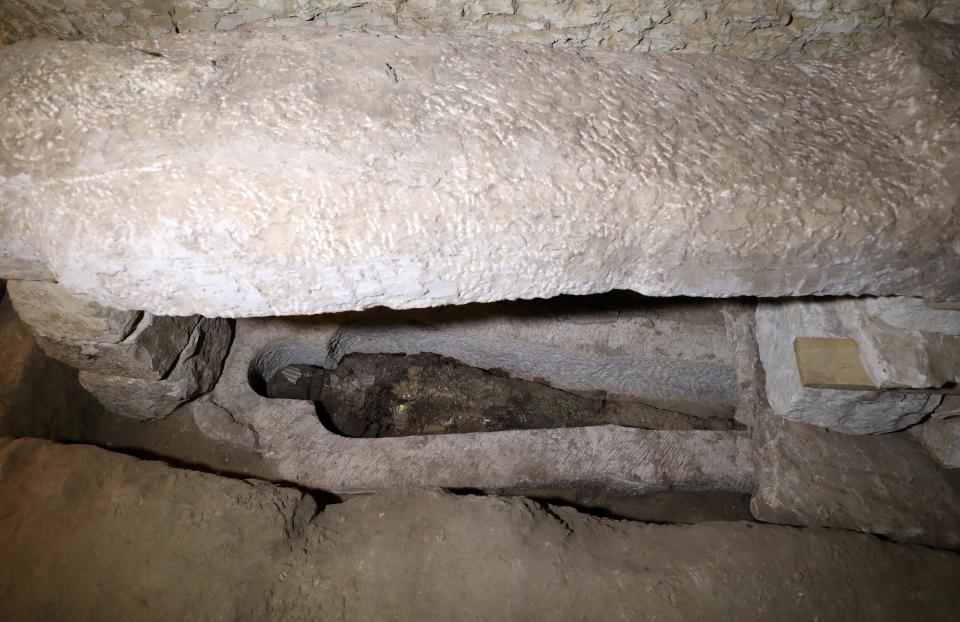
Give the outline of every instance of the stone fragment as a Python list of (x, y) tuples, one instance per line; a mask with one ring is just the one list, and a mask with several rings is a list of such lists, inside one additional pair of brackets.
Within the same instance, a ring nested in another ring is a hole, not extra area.
[(167, 374), (187, 344), (198, 321), (197, 317), (155, 316), (149, 313), (109, 308), (73, 295), (57, 284), (25, 281), (10, 281), (11, 298), (20, 317), (33, 328), (39, 344), (49, 356), (79, 369), (103, 375), (110, 375), (147, 380), (159, 380)]
[(936, 408), (941, 399), (939, 395), (900, 391), (858, 391), (802, 387), (793, 342), (800, 337), (829, 338), (850, 338), (850, 332), (841, 320), (839, 312), (840, 304), (834, 300), (798, 300), (784, 302), (763, 302), (758, 305), (756, 313), (756, 332), (759, 352), (765, 376), (766, 396), (772, 410), (778, 415), (794, 421), (816, 425), (848, 434), (866, 434), (895, 431), (917, 423)]
[(38, 337), (37, 342), (48, 355), (84, 371), (104, 375), (113, 375), (148, 381), (160, 380), (166, 376), (188, 343), (199, 321), (197, 316), (178, 317), (170, 316), (157, 316), (144, 312), (140, 322), (134, 332), (125, 340), (117, 344), (105, 343), (92, 343), (74, 344)]
[(960, 479), (939, 467), (907, 433), (864, 436), (848, 436), (793, 422), (767, 414), (754, 429), (757, 485), (751, 503), (752, 514), (758, 519), (768, 522), (804, 526), (821, 526), (856, 530), (878, 534), (897, 540), (960, 549)]
[[(0, 254), (43, 259), (61, 284), (109, 306), (164, 315), (247, 316), (311, 314), (374, 307), (408, 308), (627, 289), (654, 296), (905, 295), (960, 299), (960, 223), (955, 210), (960, 177), (960, 131), (951, 112), (960, 104), (959, 28), (925, 21), (891, 30), (867, 53), (838, 61), (754, 63), (709, 56), (583, 52), (449, 35), (389, 37), (311, 27), (191, 34), (131, 45), (33, 40), (0, 48), (0, 93), (0, 124)], [(92, 104), (78, 82), (98, 94)]]
[(259, 448), (257, 436), (251, 427), (238, 423), (228, 411), (207, 398), (202, 398), (192, 404), (192, 413), (195, 424), (208, 438), (235, 448), (245, 450), (255, 450)]
[(186, 346), (180, 354), (171, 372), (164, 378), (157, 380), (106, 375), (87, 371), (80, 372), (80, 383), (89, 391), (110, 411), (122, 415), (146, 420), (165, 417), (185, 402), (212, 389), (222, 369), (222, 365), (230, 344), (232, 329), (228, 320), (203, 318), (195, 325)]
[(947, 419), (932, 419), (909, 429), (910, 435), (923, 445), (933, 458), (946, 468), (956, 469), (960, 468), (960, 417), (954, 417)]
[(128, 337), (141, 318), (141, 311), (127, 311), (103, 306), (88, 298), (75, 295), (56, 283), (11, 280), (9, 285), (11, 298), (19, 317), (32, 327), (37, 336), (55, 341), (80, 344), (88, 342), (115, 344)]

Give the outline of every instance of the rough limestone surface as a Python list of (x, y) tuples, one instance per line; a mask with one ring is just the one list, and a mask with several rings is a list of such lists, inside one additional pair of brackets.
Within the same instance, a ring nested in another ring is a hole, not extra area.
[[(798, 337), (826, 338), (851, 338), (851, 332), (841, 319), (841, 309), (846, 301), (832, 299), (828, 300), (799, 300), (776, 302), (761, 302), (756, 309), (756, 339), (765, 377), (766, 398), (774, 413), (793, 421), (812, 424), (848, 434), (869, 434), (899, 430), (919, 422), (940, 404), (941, 395), (899, 391), (862, 391), (812, 388), (801, 385), (794, 344)], [(864, 347), (861, 352), (861, 359), (871, 352)], [(877, 366), (867, 359), (864, 367)]]
[(103, 305), (167, 315), (245, 316), (318, 313), (383, 305), (395, 308), (599, 292), (618, 287), (652, 295), (892, 294), (960, 298), (960, 220), (955, 209), (960, 176), (959, 128), (952, 117), (960, 97), (960, 39), (957, 27), (925, 22), (889, 30), (873, 52), (836, 62), (752, 62), (701, 55), (633, 55), (567, 50), (450, 36), (387, 36), (298, 28), (194, 34), (124, 45), (33, 40), (0, 48), (0, 133), (7, 137), (0, 152), (0, 277), (6, 260), (31, 261), (73, 293), (93, 295)]
[(159, 379), (146, 379), (81, 371), (79, 378), (81, 385), (93, 394), (108, 410), (117, 414), (146, 420), (165, 417), (185, 402), (212, 389), (220, 375), (232, 335), (230, 321), (220, 318), (211, 319), (203, 318), (194, 327), (186, 344), (169, 374)]
[(756, 518), (767, 522), (807, 526), (824, 526), (876, 533), (892, 539), (960, 549), (960, 479), (957, 472), (946, 471), (907, 433), (864, 436), (841, 435), (767, 414), (753, 427), (757, 470), (757, 485), (751, 503), (751, 511)]
[(933, 308), (921, 299), (908, 297), (867, 297), (856, 300), (858, 307), (866, 314), (890, 326), (905, 329), (928, 332), (938, 333), (955, 336), (960, 334), (960, 311)]
[(126, 311), (102, 306), (91, 300), (76, 296), (54, 283), (31, 281), (11, 281), (9, 285), (10, 295), (19, 316), (32, 327), (38, 336), (73, 343), (94, 342), (115, 344), (129, 336), (141, 318), (138, 311)]
[(0, 617), (6, 620), (97, 619), (148, 620), (367, 620), (371, 621), (474, 620), (520, 621), (616, 619), (953, 620), (960, 605), (960, 560), (950, 552), (889, 542), (850, 532), (725, 522), (690, 525), (658, 525), (594, 518), (567, 508), (545, 508), (527, 500), (408, 490), (354, 498), (319, 511), (311, 498), (292, 489), (180, 470), (85, 446), (59, 446), (39, 440), (0, 440), (0, 498), (4, 499), (0, 531)]
[(910, 428), (909, 432), (917, 441), (921, 443), (934, 459), (947, 468), (960, 469), (960, 416), (946, 419), (932, 419), (917, 426)]
[(8, 297), (0, 295), (0, 435), (21, 435), (34, 434), (55, 435), (66, 430), (74, 432), (74, 423), (101, 415), (102, 407), (78, 385), (76, 370), (48, 358), (36, 344), (31, 329), (18, 318)]
[(931, 417), (937, 419), (944, 419), (957, 416), (960, 416), (960, 395), (946, 395), (943, 399), (938, 407), (931, 413)]
[[(924, 388), (935, 388), (956, 383), (960, 378), (960, 312), (927, 309), (921, 300), (914, 298), (893, 297), (842, 300), (838, 304), (838, 313), (842, 322), (859, 346), (861, 361), (868, 376), (875, 386), (885, 388), (907, 387)], [(896, 323), (891, 325), (884, 317)]]
[(143, 312), (118, 310), (75, 296), (57, 284), (27, 281), (10, 281), (10, 297), (19, 316), (34, 330), (38, 343), (49, 356), (74, 367), (94, 373), (155, 381), (165, 377), (180, 356), (200, 320), (195, 316), (180, 317), (158, 316)]
[(35, 36), (118, 41), (208, 30), (227, 30), (262, 21), (275, 25), (298, 24), (306, 21), (335, 27), (393, 32), (460, 32), (560, 47), (576, 47), (626, 51), (695, 51), (760, 58), (809, 57), (847, 53), (867, 47), (878, 31), (905, 20), (926, 19), (960, 23), (960, 3), (956, 0), (476, 0), (357, 0), (347, 3), (329, 0), (9, 0), (0, 5), (0, 44)]

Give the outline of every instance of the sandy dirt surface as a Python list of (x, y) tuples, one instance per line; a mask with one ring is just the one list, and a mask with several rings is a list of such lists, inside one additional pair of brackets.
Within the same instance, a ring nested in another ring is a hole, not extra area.
[(960, 558), (955, 554), (848, 532), (726, 522), (676, 526), (600, 519), (522, 499), (411, 491), (357, 498), (319, 509), (313, 498), (293, 489), (183, 470), (90, 447), (23, 439), (0, 443), (0, 620), (639, 620), (815, 620), (951, 620), (960, 606)]

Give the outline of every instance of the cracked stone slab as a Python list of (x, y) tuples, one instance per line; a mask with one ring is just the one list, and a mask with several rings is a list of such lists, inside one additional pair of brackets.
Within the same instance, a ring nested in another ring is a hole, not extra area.
[(82, 370), (79, 376), (81, 385), (91, 393), (110, 411), (120, 415), (146, 420), (164, 417), (184, 403), (212, 389), (219, 377), (232, 335), (232, 329), (228, 320), (203, 318), (195, 325), (187, 343), (169, 374), (161, 379), (155, 380), (103, 374)]
[(897, 540), (960, 549), (960, 477), (943, 469), (907, 433), (861, 436), (836, 434), (813, 426), (795, 423), (767, 413), (753, 429), (756, 454), (756, 488), (751, 503), (752, 513), (757, 519), (772, 523), (843, 528), (879, 534)]
[[(850, 301), (831, 299), (827, 300), (800, 300), (758, 303), (756, 314), (756, 339), (765, 377), (766, 398), (775, 414), (793, 421), (812, 424), (848, 434), (869, 434), (899, 430), (919, 422), (936, 408), (941, 400), (941, 395), (892, 390), (884, 391), (864, 391), (812, 388), (801, 385), (794, 345), (795, 339), (802, 337), (825, 338), (851, 338), (851, 329), (843, 322), (841, 310)], [(864, 368), (876, 365), (866, 360)], [(861, 350), (862, 361), (866, 350)]]
[(954, 112), (960, 100), (959, 28), (926, 22), (890, 29), (871, 52), (839, 61), (759, 63), (701, 55), (621, 54), (567, 50), (454, 36), (379, 35), (298, 28), (192, 34), (130, 44), (30, 40), (0, 48), (0, 133), (7, 137), (0, 155), (0, 259), (0, 277), (14, 269), (7, 259), (37, 260), (71, 293), (92, 295), (103, 305), (164, 315), (247, 316), (308, 314), (383, 306), (398, 308), (600, 292), (618, 288), (659, 296), (866, 294), (960, 298), (960, 223), (956, 211), (960, 156)]

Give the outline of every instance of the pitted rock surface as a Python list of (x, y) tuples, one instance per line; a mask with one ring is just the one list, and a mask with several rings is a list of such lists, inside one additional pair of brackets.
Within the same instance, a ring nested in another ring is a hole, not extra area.
[(229, 30), (258, 22), (278, 26), (308, 22), (331, 27), (389, 32), (457, 32), (555, 46), (624, 51), (690, 51), (758, 58), (801, 57), (811, 58), (849, 53), (869, 46), (877, 33), (906, 20), (924, 19), (960, 23), (960, 0), (467, 0), (354, 0), (346, 4), (337, 0), (42, 0), (6, 0), (0, 8), (0, 44), (37, 36), (118, 41), (210, 30)]
[(875, 294), (960, 298), (959, 131), (954, 118), (960, 99), (960, 38), (956, 27), (927, 23), (891, 30), (874, 52), (842, 61), (757, 63), (698, 55), (633, 55), (576, 51), (447, 36), (383, 36), (308, 28), (200, 34), (125, 45), (30, 40), (0, 49), (0, 250), (0, 276), (29, 271), (113, 307), (166, 315), (249, 316), (319, 313), (383, 305), (400, 308), (629, 289), (657, 296)]

